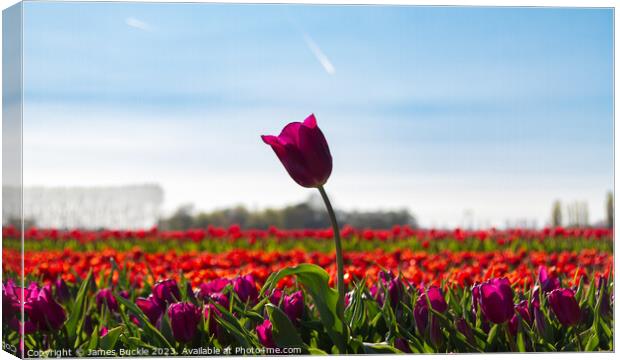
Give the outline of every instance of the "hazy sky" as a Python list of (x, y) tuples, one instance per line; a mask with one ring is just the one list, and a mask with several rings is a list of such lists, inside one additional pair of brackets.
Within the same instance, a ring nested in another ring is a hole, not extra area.
[(320, 6), (88, 3), (25, 3), (24, 24), (24, 180), (27, 185), (104, 185), (154, 182), (163, 185), (167, 211), (183, 203), (194, 203), (198, 209), (211, 209), (242, 203), (252, 207), (278, 206), (305, 199), (313, 190), (301, 188), (289, 178), (270, 148), (261, 142), (260, 134), (278, 134), (283, 125), (314, 113), (330, 144), (335, 169), (326, 187), (340, 209), (409, 208), (424, 226), (451, 226), (467, 224), (504, 226), (506, 219), (535, 221), (540, 226), (548, 222), (552, 200), (588, 201), (591, 221), (604, 218), (604, 194), (613, 188), (613, 114), (612, 9), (589, 9), (366, 6)]

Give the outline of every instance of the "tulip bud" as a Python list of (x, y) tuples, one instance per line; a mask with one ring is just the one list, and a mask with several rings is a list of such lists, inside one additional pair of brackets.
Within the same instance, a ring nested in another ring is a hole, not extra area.
[(230, 284), (230, 280), (223, 278), (219, 278), (211, 281), (205, 284), (200, 284), (200, 289), (197, 295), (203, 299), (207, 298), (213, 294), (222, 292), (227, 285)]
[(545, 266), (539, 266), (539, 275), (538, 277), (542, 291), (545, 293), (547, 293), (560, 287), (560, 282), (559, 278), (555, 277), (550, 277)]
[(205, 318), (208, 322), (209, 326), (209, 332), (213, 334), (219, 334), (219, 326), (215, 317), (221, 317), (221, 311), (216, 307), (214, 303), (218, 304), (225, 308), (229, 308), (230, 303), (228, 297), (220, 293), (216, 293), (209, 296), (210, 303), (206, 304), (204, 314)]
[(534, 320), (536, 327), (537, 330), (539, 334), (543, 334), (546, 332), (546, 328), (545, 324), (544, 315), (540, 309), (539, 307), (534, 307), (533, 311), (534, 315)]
[(60, 277), (58, 277), (58, 278), (55, 282), (55, 287), (56, 295), (57, 299), (61, 301), (62, 302), (69, 300), (70, 296), (71, 296), (67, 285), (64, 280)]
[(290, 295), (285, 296), (282, 302), (283, 311), (289, 318), (293, 324), (298, 324), (303, 314), (304, 308), (304, 299), (303, 294), (300, 290)]
[(440, 346), (443, 342), (444, 338), (439, 325), (439, 321), (435, 315), (431, 319), (430, 336), (431, 342), (436, 346)]
[(532, 324), (532, 319), (528, 306), (527, 300), (522, 300), (520, 303), (515, 306), (515, 309), (519, 314), (524, 321), (529, 324)]
[(98, 291), (96, 295), (96, 303), (98, 308), (101, 309), (102, 306), (107, 306), (109, 310), (114, 312), (118, 311), (118, 304), (116, 299), (113, 294), (112, 290), (108, 288), (105, 288)]
[(428, 324), (428, 301), (434, 310), (441, 313), (444, 313), (448, 307), (446, 302), (440, 289), (435, 286), (431, 286), (425, 293), (423, 288), (420, 290), (420, 294), (416, 302), (414, 309), (414, 318), (417, 327), (420, 334), (424, 334)]
[(609, 315), (611, 312), (610, 297), (609, 299), (607, 284), (607, 279), (601, 275), (599, 278), (597, 289), (597, 297), (601, 299), (600, 311), (602, 315)]
[(269, 348), (275, 348), (276, 346), (274, 339), (273, 340), (272, 325), (271, 323), (267, 318), (264, 322), (256, 327), (257, 334), (260, 342), (264, 347)]
[(168, 315), (173, 334), (176, 341), (186, 343), (192, 341), (196, 333), (198, 325), (201, 319), (201, 312), (199, 308), (193, 304), (188, 302), (181, 302), (170, 305), (168, 311)]
[(153, 287), (152, 292), (155, 301), (161, 306), (165, 308), (166, 304), (176, 303), (181, 300), (180, 290), (177, 283), (174, 279), (168, 279), (157, 282)]
[(580, 321), (581, 314), (579, 306), (574, 296), (574, 292), (570, 289), (556, 289), (551, 292), (548, 297), (549, 303), (553, 312), (563, 326), (571, 326), (576, 324)]
[(148, 318), (150, 323), (157, 326), (157, 324), (160, 319), (162, 314), (163, 314), (163, 310), (161, 306), (157, 303), (152, 294), (146, 299), (141, 297), (136, 299), (136, 304)]
[(408, 343), (405, 339), (401, 338), (396, 338), (394, 341), (394, 347), (399, 350), (405, 353), (412, 353), (412, 351)]
[(503, 278), (499, 279), (495, 278), (481, 284), (479, 289), (480, 293), (480, 306), (483, 313), (488, 320), (494, 323), (500, 324), (505, 322), (512, 318), (514, 312), (513, 295), (513, 291), (507, 279)]
[(461, 318), (457, 319), (456, 322), (456, 326), (457, 330), (463, 334), (470, 342), (473, 341), (473, 332), (470, 326), (465, 319), (461, 317)]
[(250, 303), (254, 303), (257, 299), (259, 294), (256, 285), (252, 276), (250, 275), (244, 275), (236, 278), (233, 282), (233, 288), (235, 292), (244, 303), (249, 301)]
[(66, 318), (65, 310), (51, 297), (51, 292), (47, 286), (38, 292), (36, 297), (24, 305), (24, 310), (30, 319), (37, 327), (40, 331), (51, 330), (57, 330), (61, 328)]
[(326, 140), (318, 125), (313, 114), (305, 119), (303, 123), (299, 122), (292, 122), (285, 126), (279, 136), (262, 135), (262, 139), (266, 144), (270, 145), (281, 162), (291, 177), (301, 186), (310, 188), (317, 187), (324, 185), (330, 176), (332, 169), (332, 157)]
[(279, 306), (282, 299), (283, 293), (283, 291), (279, 289), (274, 289), (270, 297), (269, 298), (271, 303), (277, 306)]

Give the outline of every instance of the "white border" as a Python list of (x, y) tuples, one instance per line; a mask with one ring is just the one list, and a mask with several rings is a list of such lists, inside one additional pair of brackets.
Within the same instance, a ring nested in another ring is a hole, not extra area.
[[(335, 1), (325, 0), (301, 1), (297, 0), (283, 1), (270, 1), (250, 0), (236, 1), (232, 0), (204, 1), (158, 0), (134, 0), (131, 2), (158, 2), (181, 3), (250, 3), (254, 4), (263, 3), (319, 4), (356, 5), (416, 5), (439, 6), (484, 6), (493, 7), (497, 6), (508, 7), (601, 7), (616, 8), (617, 2), (606, 0), (592, 0), (588, 1), (578, 0), (537, 0), (533, 1), (505, 0), (500, 2), (487, 0), (467, 1), (448, 0), (444, 1), (435, 1), (431, 0), (419, 1), (393, 0), (389, 1), (375, 0), (339, 0)], [(501, 354), (455, 354), (456, 357), (466, 357), (472, 359), (486, 359), (490, 358), (506, 360), (516, 360), (525, 357), (529, 359), (534, 359), (546, 357), (559, 358), (569, 360), (580, 359), (584, 357), (599, 359), (610, 359), (615, 358), (615, 353), (537, 353), (511, 354), (503, 353)], [(614, 69), (617, 65), (617, 40), (620, 34), (618, 29), (615, 25), (617, 16), (614, 10)], [(620, 130), (614, 126), (614, 175), (617, 162), (619, 149), (615, 145), (615, 139), (619, 138)], [(614, 124), (615, 126), (615, 104), (618, 98), (617, 86), (618, 82), (618, 73), (614, 70)], [(0, 9), (3, 10), (20, 1), (13, 0), (0, 0)], [(16, 358), (0, 350), (0, 360)], [(617, 336), (618, 324), (614, 328), (614, 346), (618, 347)], [(372, 356), (373, 359), (390, 359), (395, 356), (383, 355), (385, 356)], [(614, 176), (614, 190), (619, 188), (620, 180)], [(99, 2), (95, 0), (63, 0), (74, 2)], [(284, 357), (260, 357), (269, 359), (282, 360)], [(618, 306), (615, 306), (615, 320), (619, 319), (618, 314)], [(357, 358), (356, 356), (342, 356), (343, 360)], [(614, 218), (619, 219), (619, 212), (616, 206)], [(407, 356), (403, 355), (398, 358), (410, 359), (414, 356)], [(614, 260), (616, 269), (618, 269), (618, 256)], [(106, 2), (126, 2), (128, 1), (109, 0)], [(419, 356), (447, 356), (441, 354)], [(1, 24), (2, 20), (0, 16), (0, 39), (1, 37)], [(618, 291), (616, 287), (615, 295), (617, 299)], [(2, 49), (0, 45), (0, 58)], [(370, 357), (369, 354), (362, 357)], [(0, 84), (2, 78), (0, 73)]]

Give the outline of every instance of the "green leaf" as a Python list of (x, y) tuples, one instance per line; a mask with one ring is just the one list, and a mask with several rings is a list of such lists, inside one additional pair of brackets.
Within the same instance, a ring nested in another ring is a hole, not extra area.
[(526, 352), (526, 350), (523, 332), (522, 331), (518, 331), (516, 342), (517, 344), (517, 348), (519, 351), (520, 352)]
[(79, 334), (81, 334), (81, 329), (82, 328), (78, 329), (78, 323), (83, 319), (84, 315), (86, 299), (86, 294), (88, 290), (89, 285), (92, 278), (92, 268), (88, 274), (85, 280), (81, 284), (77, 294), (68, 319), (65, 326), (68, 334), (70, 343), (74, 343), (76, 347), (79, 339)]
[(161, 346), (169, 349), (173, 347), (168, 341), (150, 322), (146, 316), (137, 305), (121, 296), (114, 294), (115, 297), (119, 303), (123, 305), (135, 314), (141, 321), (144, 325), (144, 330), (151, 338), (156, 339)]
[(329, 287), (329, 274), (322, 268), (313, 264), (301, 264), (295, 267), (289, 267), (281, 270), (271, 275), (266, 281), (261, 292), (263, 295), (267, 290), (271, 291), (281, 279), (287, 276), (294, 275), (310, 294), (320, 315), (320, 318), (328, 334), (341, 353), (346, 353), (346, 334), (344, 326), (344, 319), (340, 319), (337, 311), (338, 299), (339, 296), (337, 291)]
[(594, 351), (597, 347), (599, 343), (599, 339), (597, 333), (593, 331), (587, 342), (585, 347), (585, 351)]
[(238, 320), (225, 308), (219, 304), (214, 302), (213, 304), (220, 310), (221, 314), (212, 318), (215, 318), (220, 325), (221, 325), (233, 335), (241, 345), (247, 348), (254, 347), (260, 347), (257, 337), (248, 332), (248, 330), (240, 324)]
[(100, 348), (104, 350), (109, 350), (114, 349), (115, 346), (117, 341), (123, 330), (123, 326), (119, 326), (107, 331), (109, 332), (108, 333), (100, 339)]
[(358, 339), (351, 339), (352, 345), (361, 346), (365, 354), (398, 354), (403, 352), (393, 347), (386, 342), (375, 343), (363, 342)]
[(499, 324), (495, 324), (490, 330), (488, 334), (487, 341), (487, 342), (489, 345), (493, 343), (497, 336), (499, 328)]
[(267, 304), (266, 309), (271, 322), (274, 339), (277, 345), (281, 348), (301, 348), (303, 353), (307, 354), (308, 353), (306, 345), (301, 338), (297, 330), (291, 322), (287, 315), (278, 308), (272, 304)]
[(329, 354), (322, 350), (317, 348), (312, 347), (307, 349), (311, 355), (327, 355)]

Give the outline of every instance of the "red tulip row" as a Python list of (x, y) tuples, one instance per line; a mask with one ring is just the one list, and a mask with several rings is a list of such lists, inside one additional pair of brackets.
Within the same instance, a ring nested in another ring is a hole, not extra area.
[[(233, 239), (246, 238), (250, 240), (257, 240), (273, 238), (282, 239), (299, 239), (308, 238), (328, 240), (332, 241), (334, 233), (332, 229), (279, 229), (273, 226), (266, 230), (256, 229), (243, 229), (237, 225), (233, 225), (227, 228), (209, 226), (205, 229), (191, 229), (183, 231), (161, 231), (156, 228), (145, 230), (109, 230), (93, 231), (76, 229), (72, 230), (29, 228), (24, 233), (24, 240), (40, 241), (45, 239), (56, 240), (73, 240), (85, 243), (106, 240), (122, 239), (133, 240), (147, 239), (168, 240), (184, 240), (197, 242), (210, 239)], [(386, 241), (396, 239), (404, 239), (414, 237), (418, 239), (432, 241), (436, 240), (451, 239), (461, 240), (472, 239), (484, 240), (491, 239), (501, 242), (510, 242), (518, 240), (543, 240), (547, 238), (578, 238), (590, 240), (611, 240), (613, 236), (613, 230), (604, 228), (566, 228), (560, 227), (537, 230), (529, 229), (517, 229), (499, 230), (494, 228), (483, 230), (466, 230), (458, 228), (451, 230), (429, 229), (414, 229), (407, 225), (397, 225), (390, 229), (360, 229), (345, 225), (340, 232), (344, 239), (355, 238)], [(15, 227), (3, 227), (3, 239), (20, 238), (20, 233)]]
[[(104, 277), (109, 275), (115, 263), (126, 271), (130, 286), (142, 287), (147, 282), (163, 278), (177, 278), (180, 271), (194, 285), (220, 277), (231, 278), (241, 273), (252, 274), (260, 283), (270, 274), (285, 267), (306, 263), (313, 263), (326, 269), (333, 278), (336, 268), (334, 254), (296, 250), (288, 251), (264, 251), (234, 250), (221, 253), (197, 252), (170, 252), (145, 253), (137, 248), (132, 251), (124, 252), (112, 250), (98, 251), (50, 251), (26, 252), (24, 260), (26, 276), (52, 281), (60, 276), (69, 281), (76, 281), (76, 275), (83, 278), (90, 269)], [(429, 253), (404, 249), (390, 252), (380, 250), (361, 252), (349, 252), (345, 254), (345, 283), (365, 278), (370, 284), (375, 280), (380, 269), (390, 269), (401, 274), (403, 278), (415, 283), (438, 284), (442, 281), (466, 286), (498, 276), (507, 276), (515, 286), (530, 286), (533, 282), (533, 275), (539, 265), (546, 265), (554, 275), (562, 275), (570, 283), (586, 274), (607, 275), (612, 267), (613, 255), (606, 252), (591, 250), (550, 253), (543, 251), (500, 251), (478, 252), (470, 251)], [(21, 262), (19, 252), (5, 249), (3, 267), (4, 272), (18, 272)]]

